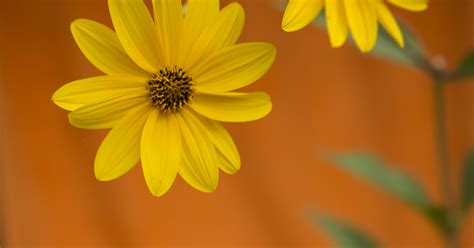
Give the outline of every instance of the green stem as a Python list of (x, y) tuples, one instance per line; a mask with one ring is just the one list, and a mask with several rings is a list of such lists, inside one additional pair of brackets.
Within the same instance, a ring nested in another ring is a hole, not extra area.
[(433, 73), (434, 83), (434, 95), (436, 119), (436, 130), (437, 148), (438, 162), (443, 198), (447, 212), (447, 219), (445, 233), (445, 239), (448, 248), (455, 248), (459, 247), (457, 232), (457, 213), (454, 196), (453, 194), (451, 176), (449, 164), (449, 158), (447, 142), (446, 127), (444, 92), (444, 79), (443, 74), (436, 72)]

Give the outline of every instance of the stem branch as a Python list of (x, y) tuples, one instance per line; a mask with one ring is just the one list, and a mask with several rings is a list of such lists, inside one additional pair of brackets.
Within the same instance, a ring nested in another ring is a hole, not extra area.
[(438, 156), (439, 176), (441, 183), (443, 198), (446, 208), (447, 214), (447, 218), (445, 234), (446, 243), (448, 248), (455, 248), (459, 247), (457, 236), (457, 221), (455, 200), (452, 189), (452, 184), (449, 163), (449, 158), (447, 142), (446, 127), (444, 92), (444, 78), (441, 73), (433, 73), (434, 83), (434, 99), (435, 103), (436, 125), (437, 155)]

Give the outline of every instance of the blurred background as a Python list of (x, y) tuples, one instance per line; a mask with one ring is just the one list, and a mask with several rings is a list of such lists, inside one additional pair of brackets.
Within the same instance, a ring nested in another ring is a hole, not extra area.
[[(277, 45), (278, 55), (275, 64), (267, 75), (248, 89), (266, 91), (272, 96), (273, 112), (265, 119), (250, 123), (226, 125), (238, 146), (242, 160), (242, 170), (234, 176), (222, 174), (217, 192), (210, 194), (201, 193), (191, 188), (178, 178), (170, 191), (162, 198), (154, 198), (148, 191), (139, 165), (124, 176), (112, 182), (97, 182), (93, 173), (93, 164), (96, 151), (107, 131), (91, 131), (74, 128), (68, 123), (67, 112), (54, 105), (50, 99), (54, 91), (67, 82), (101, 74), (84, 57), (76, 45), (69, 30), (70, 23), (77, 18), (93, 19), (112, 27), (105, 0), (17, 0), (2, 2), (0, 9), (0, 104), (1, 222), (0, 243), (6, 247), (330, 247), (330, 240), (307, 220), (304, 210), (313, 207), (345, 220), (370, 233), (386, 247), (443, 247), (441, 234), (403, 202), (336, 168), (319, 157), (318, 150), (351, 151), (365, 151), (375, 154), (418, 179), (435, 203), (442, 200), (437, 168), (432, 86), (429, 78), (420, 71), (364, 55), (348, 43), (341, 49), (330, 49), (327, 33), (313, 26), (294, 33), (284, 33), (280, 27), (282, 12), (275, 8), (271, 0), (239, 0), (246, 10), (246, 24), (241, 41), (265, 41)], [(419, 13), (404, 11), (391, 6), (392, 10), (416, 31), (425, 44), (430, 56), (441, 56), (449, 68), (454, 67), (467, 51), (474, 47), (474, 0), (432, 0), (427, 11)], [(474, 143), (474, 84), (473, 80), (449, 85), (446, 90), (447, 131), (453, 184), (459, 185), (461, 164), (467, 151)], [(474, 243), (474, 215), (468, 215), (460, 235), (461, 247), (472, 247)], [(232, 2), (225, 0), (222, 5)]]

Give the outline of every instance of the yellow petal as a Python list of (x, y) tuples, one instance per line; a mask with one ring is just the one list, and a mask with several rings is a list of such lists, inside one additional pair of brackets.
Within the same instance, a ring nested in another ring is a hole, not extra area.
[(338, 47), (342, 46), (345, 42), (347, 38), (349, 31), (345, 8), (343, 0), (326, 0), (325, 8), (327, 25), (330, 42), (332, 47)]
[(183, 179), (193, 187), (204, 192), (213, 192), (217, 187), (219, 175), (217, 166), (216, 153), (214, 146), (207, 134), (206, 128), (196, 116), (190, 110), (183, 109), (179, 115), (176, 115), (181, 130), (183, 146), (183, 162), (179, 169), (179, 173)]
[(195, 93), (191, 106), (195, 111), (209, 118), (220, 121), (233, 122), (243, 122), (256, 120), (264, 117), (271, 111), (272, 107), (270, 97), (266, 94), (261, 92), (253, 93), (243, 93), (230, 92), (226, 93), (217, 93), (213, 94), (201, 93)]
[(83, 106), (69, 113), (69, 121), (73, 126), (86, 129), (104, 129), (113, 127), (128, 111), (140, 105), (149, 104), (147, 96), (148, 92), (144, 89), (131, 92), (124, 92), (119, 95), (115, 95)]
[(363, 1), (345, 0), (345, 4), (347, 16), (348, 21), (351, 32), (356, 43), (362, 52), (367, 52), (373, 49), (376, 43), (378, 23), (377, 22), (377, 14), (374, 6), (372, 2), (367, 1)]
[(289, 32), (296, 31), (303, 28), (316, 18), (320, 12), (324, 4), (324, 0), (290, 0), (286, 9), (284, 15), (282, 22), (282, 27), (285, 31)]
[(175, 66), (177, 61), (177, 54), (179, 47), (179, 42), (178, 42), (181, 38), (181, 36), (183, 21), (182, 7), (181, 0), (153, 0), (155, 23), (156, 28), (158, 37), (159, 37), (158, 42), (161, 49), (160, 50), (163, 56), (164, 61), (163, 62), (165, 66)]
[(240, 170), (241, 164), (240, 157), (237, 148), (228, 132), (219, 122), (209, 119), (205, 117), (201, 116), (200, 118), (207, 129), (210, 138), (214, 144), (217, 152), (218, 158), (218, 166), (225, 172), (229, 174), (233, 174)]
[(142, 91), (145, 87), (146, 79), (132, 77), (116, 76), (98, 76), (75, 81), (64, 85), (54, 93), (52, 99), (56, 105), (66, 110), (73, 111), (85, 105), (93, 103), (99, 100), (122, 94), (125, 95), (133, 92)]
[(404, 41), (401, 30), (400, 29), (395, 19), (385, 4), (381, 2), (377, 2), (377, 8), (378, 18), (381, 24), (387, 31), (395, 40), (402, 48), (404, 45)]
[(114, 127), (108, 134), (102, 143), (98, 150), (95, 161), (94, 170), (96, 178), (101, 181), (108, 181), (119, 177), (129, 171), (140, 159), (140, 140), (144, 124), (152, 109), (149, 104), (144, 104), (129, 111)]
[(187, 9), (185, 15), (183, 27), (182, 38), (179, 42), (181, 43), (178, 55), (178, 65), (183, 65), (187, 59), (189, 55), (190, 51), (202, 33), (206, 28), (212, 24), (212, 20), (218, 15), (219, 11), (219, 0), (190, 0), (188, 2)]
[(140, 147), (142, 168), (146, 183), (151, 193), (155, 196), (162, 196), (167, 192), (175, 180), (181, 161), (182, 155), (181, 136), (179, 131), (179, 127), (174, 116), (161, 114), (157, 111), (152, 111), (147, 120), (143, 130)]
[(132, 61), (123, 48), (114, 32), (102, 24), (92, 21), (84, 19), (79, 19), (71, 23), (71, 31), (77, 44), (83, 53), (94, 66), (103, 72), (110, 75), (133, 75), (147, 77), (148, 73), (143, 70)]
[(273, 45), (266, 43), (244, 43), (237, 45), (231, 46), (220, 51), (197, 66), (193, 73), (194, 78), (196, 82), (195, 86), (198, 91), (211, 92), (221, 92), (234, 90), (248, 85), (254, 82), (263, 76), (271, 67), (275, 59), (276, 54), (276, 50)]
[(242, 31), (244, 24), (245, 14), (242, 6), (237, 3), (232, 3), (227, 6), (212, 20), (212, 24), (206, 28), (195, 43), (184, 66), (189, 72), (199, 62), (225, 47), (232, 45), (237, 41)]
[(388, 2), (389, 2), (402, 8), (404, 8), (413, 11), (422, 11), (426, 9), (427, 9), (429, 0), (388, 0)]
[(129, 55), (140, 67), (149, 72), (153, 73), (157, 71), (160, 65), (159, 60), (156, 42), (157, 42), (156, 32), (152, 18), (147, 8), (142, 0), (108, 0), (109, 9), (111, 17), (113, 23), (118, 37), (122, 45)]

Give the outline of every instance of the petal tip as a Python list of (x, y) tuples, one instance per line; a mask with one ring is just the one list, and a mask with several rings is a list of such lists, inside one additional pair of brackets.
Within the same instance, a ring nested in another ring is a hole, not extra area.
[(161, 197), (163, 196), (169, 191), (170, 187), (164, 187), (158, 183), (155, 183), (151, 185), (148, 185), (149, 190), (151, 194), (155, 197)]
[(227, 174), (231, 175), (235, 174), (240, 171), (241, 167), (240, 155), (239, 157), (237, 153), (237, 157), (234, 158), (225, 162), (222, 162), (221, 160), (220, 164), (218, 164), (220, 169)]
[(333, 36), (329, 35), (329, 39), (331, 47), (334, 48), (338, 48), (342, 47), (345, 43), (346, 39), (345, 37), (341, 37), (335, 38)]
[(284, 31), (288, 32), (292, 32), (300, 30), (307, 26), (318, 16), (320, 12), (323, 7), (323, 1), (321, 0), (308, 1), (294, 0), (290, 0), (285, 10), (282, 21), (281, 26)]
[(241, 19), (245, 20), (245, 11), (242, 5), (236, 2), (233, 2), (225, 7), (230, 9), (230, 11), (234, 12), (234, 13), (237, 18), (235, 19)]
[[(94, 163), (94, 172), (95, 178), (99, 181), (103, 182), (112, 180), (115, 178), (110, 178), (110, 176), (108, 175), (112, 174), (103, 167), (105, 166), (101, 166), (102, 163), (99, 155), (99, 151), (98, 150)], [(71, 122), (70, 114), (69, 116), (68, 114), (69, 120)], [(99, 149), (100, 151), (100, 146)]]
[(210, 183), (212, 184), (207, 184), (204, 192), (207, 193), (212, 193), (216, 191), (217, 189), (217, 183)]
[(50, 100), (51, 100), (57, 105), (59, 105), (55, 102), (59, 100), (58, 91), (59, 90), (55, 91), (53, 95), (52, 95)]
[(428, 8), (428, 4), (429, 0), (426, 0), (420, 3), (421, 2), (413, 3), (408, 1), (394, 0), (388, 0), (388, 2), (389, 2), (400, 7), (413, 11), (417, 12), (424, 11)]
[(396, 40), (396, 41), (401, 48), (404, 48), (405, 46), (404, 38), (402, 36), (401, 38)]
[(236, 8), (240, 10), (243, 10), (243, 6), (237, 2), (233, 2), (229, 4), (225, 7), (234, 8)]
[(84, 24), (85, 25), (88, 23), (94, 22), (93, 21), (86, 19), (80, 18), (75, 20), (70, 23), (70, 29), (73, 34), (79, 30), (79, 29), (84, 28)]
[(364, 43), (360, 44), (362, 43), (357, 44), (359, 48), (359, 50), (363, 53), (368, 53), (372, 51), (376, 44), (376, 42), (373, 42), (369, 43)]
[(262, 50), (266, 51), (264, 52), (265, 56), (269, 56), (271, 58), (272, 62), (275, 60), (277, 52), (277, 47), (270, 43), (262, 43), (263, 47)]
[(53, 95), (53, 98), (51, 100), (55, 105), (61, 108), (65, 109), (65, 107), (63, 107), (63, 105), (60, 100), (59, 102), (56, 98), (55, 100)]
[(303, 28), (304, 27), (298, 27), (294, 25), (293, 26), (291, 22), (284, 19), (282, 22), (281, 28), (286, 32), (295, 32)]
[[(98, 165), (97, 167), (97, 162), (96, 162), (95, 161), (94, 172), (95, 178), (99, 181), (103, 182), (110, 181), (116, 179), (116, 177), (113, 177), (111, 173), (103, 168), (100, 168), (100, 170)], [(97, 161), (97, 158), (96, 160)]]
[(372, 50), (370, 48), (364, 47), (359, 47), (360, 51), (365, 54), (370, 52)]
[(210, 183), (204, 182), (202, 182), (198, 185), (195, 184), (193, 185), (190, 184), (193, 188), (201, 192), (206, 193), (212, 193), (216, 191), (217, 187), (217, 183), (214, 185)]
[(281, 28), (286, 32), (294, 32), (300, 30), (307, 25), (299, 25), (295, 24), (294, 19), (293, 17), (285, 13), (281, 24)]
[(277, 49), (275, 45), (268, 43), (269, 48), (270, 52), (274, 55), (276, 55), (277, 51)]
[(220, 10), (221, 12), (227, 10), (227, 11), (231, 11), (237, 15), (245, 15), (245, 11), (242, 5), (236, 2), (232, 2), (226, 6), (221, 10)]
[(103, 182), (113, 180), (106, 177), (106, 176), (102, 174), (97, 172), (96, 170), (95, 172), (95, 176), (97, 180)]
[(227, 167), (225, 171), (224, 171), (226, 174), (233, 175), (240, 171), (240, 165), (239, 163), (238, 167), (235, 165), (233, 165), (237, 167), (228, 168)]
[(85, 19), (76, 19), (74, 20), (70, 23), (70, 27), (71, 29), (76, 28), (79, 24), (80, 26), (80, 23)]
[(266, 114), (261, 118), (265, 117), (271, 113), (273, 106), (273, 105), (270, 101), (267, 105), (267, 110)]
[(233, 168), (233, 172), (234, 170), (233, 174), (234, 174), (240, 171), (241, 167), (241, 163), (240, 156), (237, 156), (237, 159), (233, 165), (234, 165)]
[(270, 96), (268, 94), (264, 93), (266, 96), (265, 102), (266, 100), (267, 102), (263, 104), (261, 112), (261, 115), (249, 121), (255, 121), (260, 120), (266, 117), (271, 113), (273, 106)]

